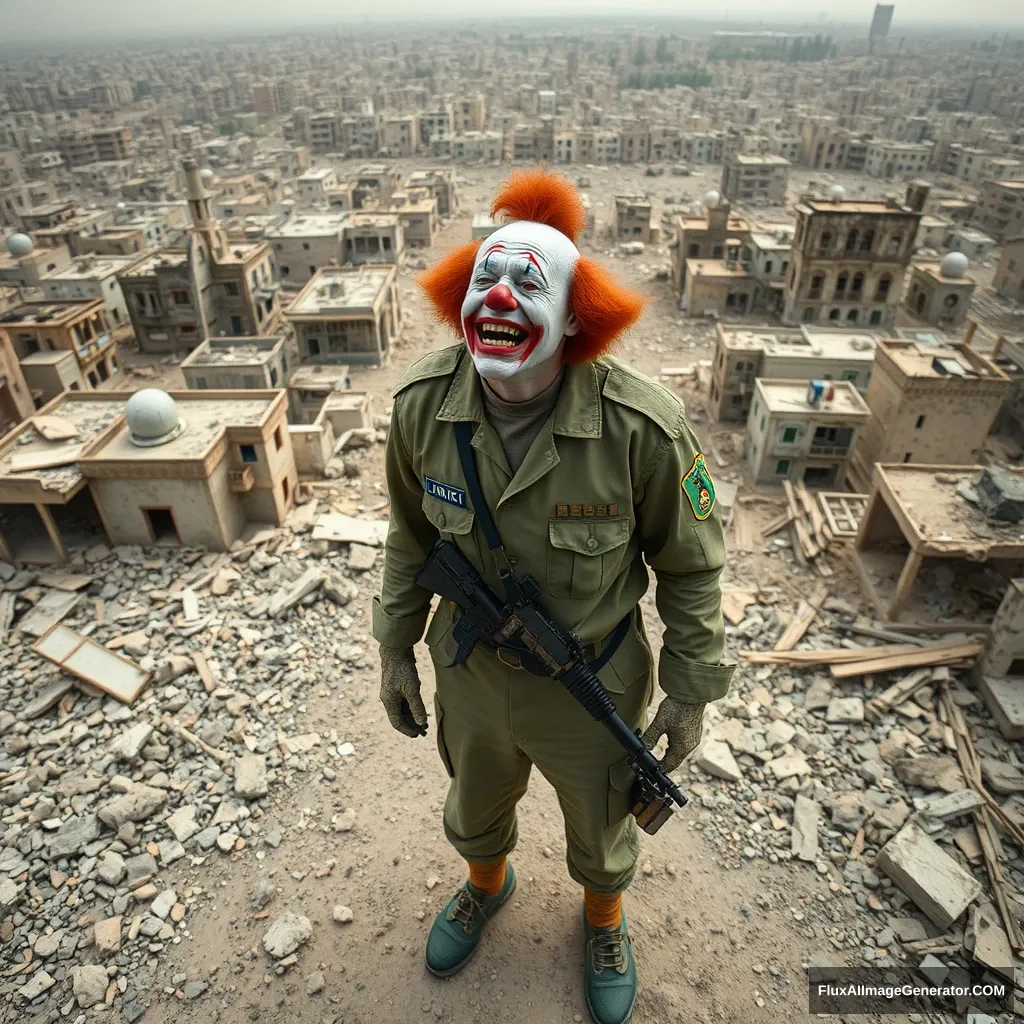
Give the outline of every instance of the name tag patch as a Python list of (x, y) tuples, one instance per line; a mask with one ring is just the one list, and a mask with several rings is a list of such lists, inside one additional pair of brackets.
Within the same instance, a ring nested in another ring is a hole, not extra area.
[(452, 486), (429, 477), (424, 477), (424, 488), (426, 493), (447, 503), (463, 508), (467, 508), (467, 499), (465, 490)]
[(556, 504), (556, 518), (568, 518), (572, 519), (618, 517), (618, 503), (596, 503), (594, 504)]

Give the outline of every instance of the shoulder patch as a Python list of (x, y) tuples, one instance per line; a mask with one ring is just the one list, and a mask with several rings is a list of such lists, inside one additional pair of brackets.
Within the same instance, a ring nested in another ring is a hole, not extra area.
[(617, 358), (605, 356), (599, 362), (607, 366), (608, 372), (601, 393), (609, 399), (641, 413), (660, 427), (670, 438), (675, 439), (682, 434), (685, 423), (685, 412), (683, 404), (678, 397), (656, 382), (630, 367)]
[(404, 373), (392, 393), (392, 398), (413, 384), (423, 380), (448, 375), (454, 372), (465, 349), (465, 344), (460, 342), (428, 353), (412, 364)]
[(690, 505), (696, 520), (703, 521), (709, 517), (714, 508), (716, 496), (714, 485), (707, 468), (704, 455), (700, 452), (696, 456), (690, 469), (681, 481), (681, 487)]

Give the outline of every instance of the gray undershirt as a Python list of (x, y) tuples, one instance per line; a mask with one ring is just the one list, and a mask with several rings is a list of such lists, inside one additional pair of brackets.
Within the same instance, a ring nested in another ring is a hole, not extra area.
[(524, 402), (510, 403), (498, 397), (483, 378), (482, 394), (487, 418), (497, 433), (513, 476), (518, 470), (556, 404), (564, 375), (564, 368), (549, 387), (536, 396)]

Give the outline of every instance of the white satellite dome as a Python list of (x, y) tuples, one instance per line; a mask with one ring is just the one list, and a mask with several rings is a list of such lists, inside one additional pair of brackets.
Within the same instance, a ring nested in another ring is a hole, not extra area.
[(29, 255), (32, 251), (34, 247), (34, 243), (32, 239), (29, 235), (22, 233), (16, 233), (9, 236), (6, 241), (6, 246), (8, 251), (12, 256), (19, 257), (23, 257)]
[(116, 204), (116, 208), (123, 211), (123, 210), (127, 209), (127, 204), (123, 201), (121, 201)]
[(704, 195), (704, 204), (708, 207), (713, 207), (717, 206), (720, 200), (720, 195), (718, 191), (710, 190)]
[(964, 253), (957, 251), (951, 251), (944, 256), (940, 264), (940, 269), (943, 276), (950, 278), (958, 278), (963, 277), (968, 268), (969, 262), (967, 257)]
[(838, 184), (834, 184), (829, 187), (827, 192), (829, 199), (837, 202), (843, 200), (846, 194), (846, 191), (844, 187)]
[(209, 187), (214, 182), (215, 174), (213, 170), (209, 168), (203, 168), (200, 173), (200, 178), (202, 183), (205, 187)]
[(174, 399), (164, 390), (148, 387), (133, 394), (126, 404), (126, 420), (131, 442), (142, 447), (154, 446), (168, 442), (180, 435), (185, 427), (184, 421), (180, 419)]

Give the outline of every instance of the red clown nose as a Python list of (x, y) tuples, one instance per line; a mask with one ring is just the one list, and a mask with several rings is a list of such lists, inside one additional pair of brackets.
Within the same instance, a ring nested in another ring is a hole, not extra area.
[(484, 303), (488, 309), (500, 312), (508, 312), (518, 308), (518, 303), (507, 284), (496, 284), (487, 294)]

